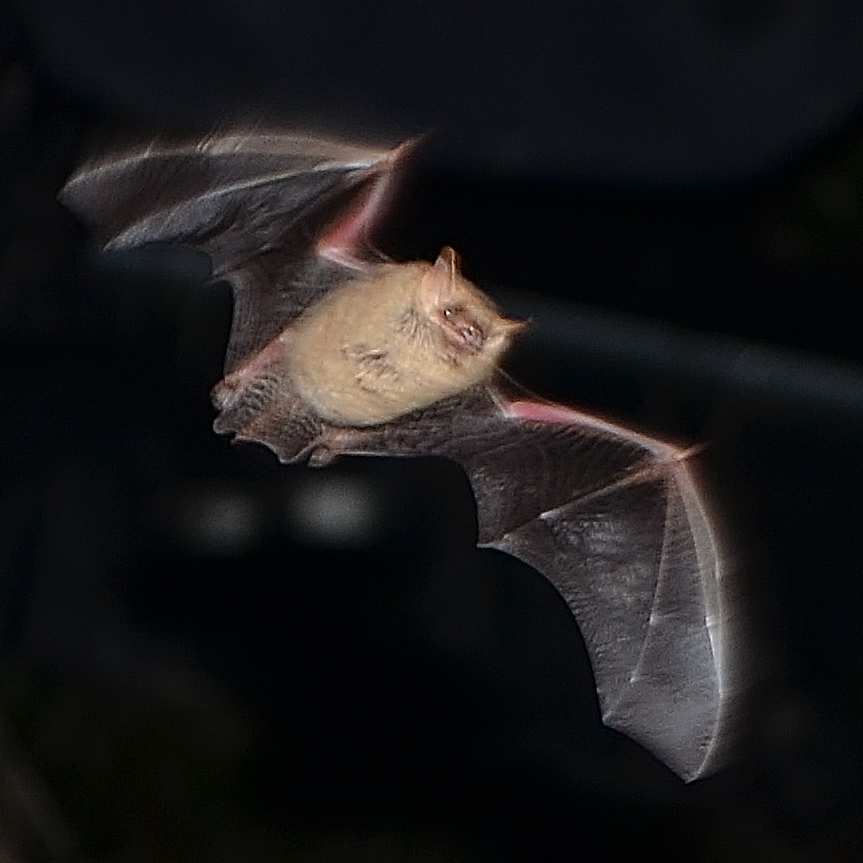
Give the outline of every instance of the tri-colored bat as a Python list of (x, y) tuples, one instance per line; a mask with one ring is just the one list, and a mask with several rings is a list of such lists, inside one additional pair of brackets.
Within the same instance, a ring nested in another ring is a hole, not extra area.
[(460, 274), (456, 253), (445, 247), (435, 262), (394, 263), (373, 250), (365, 239), (381, 208), (405, 147), (381, 151), (286, 133), (249, 131), (220, 133), (183, 145), (157, 143), (84, 165), (63, 188), (61, 200), (92, 227), (106, 248), (120, 250), (152, 243), (184, 243), (202, 249), (212, 259), (213, 277), (232, 283), (235, 306), (223, 380), (213, 389), (216, 431), (269, 446), (281, 461), (324, 465), (342, 454), (391, 456), (442, 455), (463, 465), (477, 501), (479, 544), (503, 550), (535, 567), (555, 585), (578, 622), (590, 655), (604, 723), (638, 740), (687, 781), (717, 768), (733, 723), (733, 630), (724, 566), (702, 495), (688, 464), (689, 451), (527, 394), (499, 371), (500, 360), (523, 324), (503, 317), (489, 298)]

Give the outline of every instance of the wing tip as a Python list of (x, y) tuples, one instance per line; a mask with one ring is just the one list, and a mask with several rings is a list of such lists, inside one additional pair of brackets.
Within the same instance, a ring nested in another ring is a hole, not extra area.
[(599, 693), (603, 724), (635, 740), (671, 769), (686, 783), (706, 778), (728, 767), (738, 755), (745, 731), (752, 674), (745, 659), (748, 654), (744, 623), (738, 602), (726, 600), (721, 619), (713, 622), (722, 632), (721, 644), (710, 641), (711, 661), (710, 670), (701, 675), (684, 675), (684, 686), (671, 686), (664, 677), (647, 676), (631, 679), (626, 687), (613, 693)]
[(91, 155), (83, 160), (67, 182), (64, 189), (84, 176), (159, 156), (203, 154), (209, 155), (254, 154), (269, 155), (280, 154), (284, 156), (299, 155), (320, 161), (322, 169), (337, 163), (356, 168), (372, 167), (383, 164), (391, 165), (404, 160), (423, 139), (423, 135), (411, 137), (396, 144), (364, 145), (351, 142), (347, 138), (318, 132), (312, 129), (226, 124), (205, 132), (171, 131), (149, 135), (144, 143), (124, 135), (122, 141), (100, 141), (88, 148)]
[[(362, 176), (383, 177), (377, 185), (389, 187), (388, 178), (420, 144), (422, 136), (410, 138), (395, 145), (360, 145), (347, 140), (303, 130), (273, 127), (226, 126), (202, 134), (172, 133), (153, 135), (145, 142), (106, 143), (88, 149), (96, 154), (84, 159), (69, 177), (57, 194), (59, 202), (94, 230), (100, 245), (106, 248), (135, 245), (135, 237), (128, 243), (119, 235), (131, 233), (113, 224), (115, 216), (122, 221), (127, 198), (116, 193), (117, 189), (146, 181), (149, 186), (160, 181), (162, 168), (154, 169), (149, 166), (154, 160), (166, 159), (165, 176), (172, 177), (171, 159), (228, 157), (232, 155), (255, 157), (281, 158), (283, 167), (256, 177), (255, 185), (287, 178), (297, 172), (326, 172), (336, 169)], [(234, 185), (244, 185), (240, 177)]]

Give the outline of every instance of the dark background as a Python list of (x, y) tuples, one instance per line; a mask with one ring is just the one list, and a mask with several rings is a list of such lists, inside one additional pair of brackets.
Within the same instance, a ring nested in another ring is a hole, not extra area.
[[(0, 845), (9, 860), (489, 861), (619, 859), (650, 853), (667, 860), (858, 860), (863, 849), (863, 317), (863, 8), (851, 0), (625, 0), (573, 3), (333, 2), (66, 2), (0, 2), (0, 512)], [(432, 257), (445, 242), (460, 250), (468, 274), (534, 324), (507, 367), (530, 388), (674, 439), (708, 442), (699, 462), (742, 590), (750, 629), (751, 698), (737, 760), (722, 774), (686, 787), (635, 744), (601, 727), (583, 645), (563, 602), (538, 574), (501, 554), (476, 550), (470, 489), (458, 470), (445, 462), (347, 460), (325, 471), (284, 468), (263, 448), (232, 447), (212, 434), (208, 390), (218, 379), (231, 310), (227, 287), (206, 285), (206, 262), (180, 253), (97, 256), (82, 227), (54, 201), (57, 190), (95, 139), (210, 128), (225, 122), (271, 123), (379, 141), (430, 131), (376, 240), (394, 257)]]

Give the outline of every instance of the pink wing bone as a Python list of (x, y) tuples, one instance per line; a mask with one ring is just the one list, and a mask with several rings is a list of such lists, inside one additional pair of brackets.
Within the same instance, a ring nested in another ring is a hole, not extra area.
[(368, 248), (367, 238), (385, 211), (392, 197), (394, 186), (393, 176), (397, 168), (418, 143), (419, 139), (410, 139), (384, 154), (369, 169), (369, 173), (374, 175), (374, 179), (360, 195), (352, 206), (322, 234), (317, 245), (317, 251), (320, 256), (348, 268), (360, 270), (366, 268), (368, 262), (357, 255), (357, 250)]
[(616, 436), (623, 434), (630, 440), (648, 450), (662, 463), (684, 462), (701, 450), (699, 446), (682, 448), (639, 433), (589, 414), (561, 405), (539, 401), (511, 401), (506, 404), (504, 411), (510, 418), (532, 421), (587, 427)]

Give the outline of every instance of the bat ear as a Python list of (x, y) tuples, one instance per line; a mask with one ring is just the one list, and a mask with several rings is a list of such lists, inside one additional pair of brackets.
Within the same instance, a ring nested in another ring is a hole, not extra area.
[(521, 320), (501, 318), (496, 322), (496, 326), (508, 339), (517, 335), (531, 324), (529, 320)]
[(456, 251), (450, 246), (443, 247), (436, 260), (434, 266), (447, 274), (452, 281), (460, 274), (460, 259)]
[(443, 248), (434, 264), (423, 274), (420, 289), (421, 300), (423, 305), (430, 314), (444, 306), (458, 293), (457, 284), (460, 275), (458, 254), (449, 246)]

